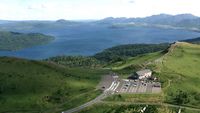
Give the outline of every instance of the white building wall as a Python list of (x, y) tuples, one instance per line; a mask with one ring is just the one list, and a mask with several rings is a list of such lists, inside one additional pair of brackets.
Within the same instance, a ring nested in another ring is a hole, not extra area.
[(142, 76), (139, 76), (139, 79), (142, 79), (151, 77), (152, 73), (153, 72), (148, 72), (150, 73), (146, 73)]

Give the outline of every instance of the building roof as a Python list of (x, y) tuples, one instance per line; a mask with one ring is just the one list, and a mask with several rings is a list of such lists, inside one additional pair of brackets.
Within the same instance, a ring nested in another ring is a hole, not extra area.
[(149, 69), (144, 69), (146, 70), (137, 71), (136, 73), (141, 76), (142, 75), (144, 75), (146, 73), (153, 72)]

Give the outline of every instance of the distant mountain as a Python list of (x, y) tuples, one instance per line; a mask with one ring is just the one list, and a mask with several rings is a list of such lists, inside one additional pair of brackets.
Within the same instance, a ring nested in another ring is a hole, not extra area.
[(200, 28), (200, 18), (195, 18), (197, 19), (186, 19), (179, 22), (177, 22), (177, 25), (181, 27), (188, 27), (193, 28), (193, 29), (198, 31), (199, 30), (195, 28)]
[[(166, 24), (173, 25), (177, 25), (177, 23), (179, 23), (185, 20), (189, 21), (187, 20), (193, 20), (199, 18), (199, 17), (194, 16), (190, 14), (179, 14), (181, 15), (169, 16), (164, 17), (166, 18), (160, 18), (163, 16), (159, 16), (158, 14), (157, 18), (156, 18), (152, 16), (150, 21), (147, 21), (147, 23), (158, 24)], [(158, 18), (161, 17), (159, 18), (161, 19), (156, 19)]]
[[(154, 26), (156, 25), (158, 27), (158, 25), (165, 25), (165, 28), (167, 24), (169, 28), (176, 27), (182, 27), (187, 29), (200, 31), (200, 17), (195, 16), (191, 14), (184, 14), (172, 15), (164, 14), (160, 14), (158, 15), (153, 15), (148, 17), (140, 18), (123, 18), (125, 17), (119, 18), (115, 18), (111, 17), (107, 18), (97, 21), (97, 23), (101, 23), (112, 24), (115, 26), (112, 28), (117, 28), (117, 26), (121, 27), (122, 25), (126, 27), (126, 26), (130, 26), (129, 22), (130, 23), (137, 25), (142, 25)], [(159, 26), (159, 27), (163, 27), (164, 26)]]
[(62, 19), (58, 19), (60, 20), (55, 21), (55, 23), (65, 24), (78, 23), (73, 21)]
[(118, 17), (120, 18), (118, 18), (108, 17), (101, 20), (95, 22), (98, 23), (102, 23), (106, 24), (111, 23), (125, 23), (134, 21), (134, 18)]
[(133, 26), (148, 26), (153, 27), (168, 28), (183, 29), (187, 29), (196, 31), (200, 31), (200, 17), (195, 16), (191, 14), (184, 14), (174, 15), (164, 14), (160, 14), (158, 15), (154, 15), (142, 18), (129, 18), (123, 17), (115, 18), (111, 17), (105, 18), (101, 20), (93, 21), (85, 21), (87, 22), (81, 21), (73, 21), (62, 19), (56, 20), (58, 21), (8, 21), (0, 20), (0, 30), (4, 30), (9, 31), (9, 30), (16, 31), (21, 31), (21, 30), (25, 31), (40, 32), (41, 30), (45, 32), (50, 30), (55, 31), (55, 29), (60, 30), (62, 30), (70, 26), (75, 26), (80, 25), (84, 26), (91, 25), (103, 25), (107, 26), (111, 28), (132, 27)]
[(200, 37), (197, 38), (184, 40), (181, 40), (181, 42), (186, 42), (196, 44), (200, 44)]
[(117, 23), (122, 22), (138, 22), (153, 23), (163, 23), (164, 25), (164, 22), (179, 22), (185, 20), (191, 20), (200, 18), (191, 14), (186, 14), (172, 15), (164, 14), (160, 14), (158, 15), (154, 15), (142, 18), (127, 18), (123, 17), (117, 18), (109, 17), (101, 20), (98, 22), (110, 22), (112, 23), (119, 22)]
[(181, 21), (186, 20), (191, 20), (199, 18), (195, 16), (190, 14), (185, 14), (173, 15), (161, 14), (159, 15), (154, 15), (149, 17), (143, 18), (140, 19), (141, 22), (144, 22), (154, 24), (174, 24)]
[(67, 27), (70, 26), (80, 25), (81, 22), (67, 21), (69, 20), (59, 19), (61, 20), (53, 21), (13, 21), (8, 23), (0, 24), (0, 30), (3, 31), (14, 31), (19, 32), (23, 31), (23, 33), (35, 32), (39, 33), (37, 32), (41, 33), (42, 30), (42, 33), (48, 33), (49, 31), (62, 30)]

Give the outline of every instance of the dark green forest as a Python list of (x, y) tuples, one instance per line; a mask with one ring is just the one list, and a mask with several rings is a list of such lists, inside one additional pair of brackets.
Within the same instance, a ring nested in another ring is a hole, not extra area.
[(95, 58), (93, 57), (87, 56), (89, 57), (85, 56), (56, 56), (58, 57), (53, 57), (46, 59), (45, 60), (45, 61), (54, 62), (58, 64), (59, 64), (69, 67), (76, 67), (95, 68), (102, 67), (103, 63)]
[(134, 44), (122, 45), (110, 48), (107, 49), (100, 53), (98, 53), (95, 55), (93, 56), (97, 59), (101, 61), (108, 62), (114, 62), (123, 60), (129, 57), (134, 57), (138, 55), (149, 53), (160, 51), (162, 51), (168, 48), (169, 47), (169, 43), (163, 43), (161, 44)]
[(132, 57), (134, 57), (138, 55), (155, 52), (159, 51), (163, 51), (169, 47), (169, 45), (168, 43), (165, 43), (161, 44), (135, 44), (123, 45), (110, 48), (93, 56), (58, 56), (45, 59), (45, 61), (53, 62), (59, 64), (64, 65), (68, 67), (81, 67), (96, 68), (103, 67), (110, 63), (112, 63), (124, 60), (127, 58)]

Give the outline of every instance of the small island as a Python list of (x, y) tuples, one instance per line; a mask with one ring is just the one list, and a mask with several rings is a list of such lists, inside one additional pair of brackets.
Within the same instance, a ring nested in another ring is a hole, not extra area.
[(27, 33), (29, 34), (24, 33), (12, 32), (4, 31), (0, 31), (0, 50), (7, 51), (14, 51), (24, 49), (30, 47), (32, 47), (38, 45), (46, 44), (52, 41), (53, 39), (54, 41), (54, 37), (38, 33)]

